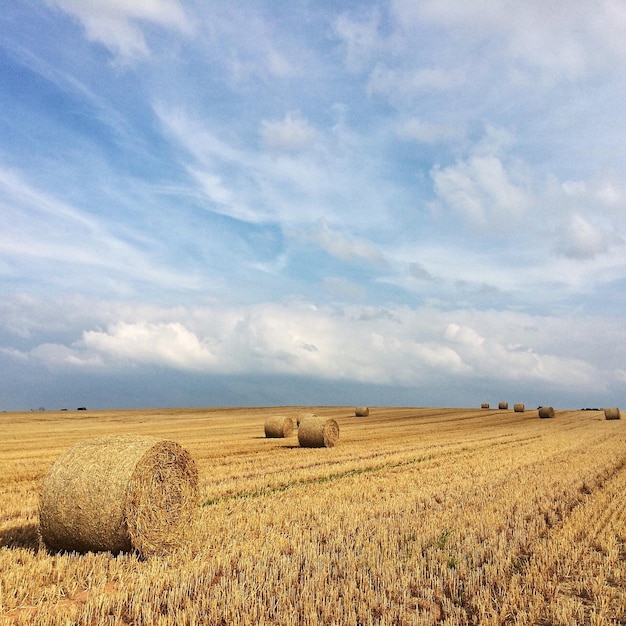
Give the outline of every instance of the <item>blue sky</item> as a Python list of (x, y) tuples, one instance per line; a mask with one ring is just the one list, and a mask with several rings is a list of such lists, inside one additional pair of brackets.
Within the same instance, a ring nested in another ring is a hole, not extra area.
[(623, 405), (626, 376), (626, 64), (626, 2), (620, 0), (480, 1), (447, 0), (346, 2), (121, 0), (25, 0), (2, 7), (0, 30), (0, 409), (304, 404), (470, 406), (503, 400), (572, 408)]

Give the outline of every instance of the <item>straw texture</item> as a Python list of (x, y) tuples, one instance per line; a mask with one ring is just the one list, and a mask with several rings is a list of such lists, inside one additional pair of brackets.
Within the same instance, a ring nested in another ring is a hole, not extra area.
[(499, 409), (508, 409), (508, 403), (506, 402), (500, 402), (498, 406)]
[(291, 417), (279, 415), (275, 416), (271, 416), (267, 418), (264, 427), (265, 434), (267, 438), (282, 438), (292, 436), (294, 429), (294, 423)]
[(309, 448), (326, 447), (333, 447), (339, 439), (339, 426), (335, 420), (317, 416), (309, 416), (301, 421), (298, 433), (298, 438), (300, 446)]
[(369, 408), (367, 407), (356, 407), (355, 410), (355, 416), (360, 417), (369, 416)]
[(39, 501), (40, 536), (46, 546), (52, 550), (121, 552), (134, 550), (143, 556), (163, 554), (180, 544), (198, 503), (198, 472), (194, 461), (186, 450), (175, 442), (149, 437), (133, 435), (105, 437), (84, 441), (69, 449), (52, 465), (44, 479)]
[(538, 414), (540, 418), (552, 418), (555, 416), (555, 412), (552, 406), (543, 406), (538, 409)]
[(514, 404), (514, 412), (525, 412), (525, 405), (522, 403), (518, 403)]
[(613, 407), (609, 408), (604, 408), (605, 419), (608, 420), (616, 420), (621, 419), (620, 411), (618, 407)]

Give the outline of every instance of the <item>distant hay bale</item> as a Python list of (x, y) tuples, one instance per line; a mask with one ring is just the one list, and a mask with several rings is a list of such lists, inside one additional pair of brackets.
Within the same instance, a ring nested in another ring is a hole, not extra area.
[(279, 415), (267, 418), (264, 428), (266, 437), (269, 438), (280, 438), (292, 436), (294, 429), (294, 423), (291, 417)]
[(175, 442), (146, 436), (108, 436), (81, 442), (69, 449), (55, 461), (44, 478), (39, 500), (39, 532), (44, 544), (50, 549), (84, 552), (93, 551), (109, 551), (115, 553), (134, 550), (144, 557), (166, 553), (182, 543), (198, 504), (198, 473), (195, 462), (186, 450)]
[(489, 403), (482, 403), (481, 405), (481, 409), (489, 409), (490, 407)]
[(522, 403), (518, 403), (514, 404), (514, 412), (525, 412), (525, 405)]
[(508, 403), (506, 402), (500, 402), (498, 406), (498, 408), (502, 410), (504, 409), (508, 409)]
[(540, 418), (554, 418), (555, 414), (553, 407), (549, 406), (543, 406), (538, 408), (538, 414)]
[(356, 407), (355, 410), (355, 416), (358, 417), (362, 417), (369, 416), (369, 408), (367, 407)]
[(620, 411), (618, 407), (612, 407), (610, 408), (604, 408), (605, 419), (608, 420), (617, 420), (621, 419), (621, 416)]
[(334, 419), (328, 419), (318, 416), (311, 416), (302, 420), (298, 432), (298, 438), (300, 446), (309, 448), (326, 447), (333, 447), (339, 438), (339, 427), (337, 423)]
[(316, 414), (312, 413), (299, 413), (296, 418), (296, 421), (298, 428), (303, 420), (309, 417), (316, 417)]

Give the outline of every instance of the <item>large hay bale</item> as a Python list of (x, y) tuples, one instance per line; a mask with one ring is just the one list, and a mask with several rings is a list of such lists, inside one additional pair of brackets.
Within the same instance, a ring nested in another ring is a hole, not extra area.
[(540, 418), (554, 418), (555, 414), (553, 407), (549, 406), (543, 406), (538, 408), (538, 414)]
[(300, 446), (309, 448), (322, 447), (333, 447), (339, 438), (339, 426), (335, 420), (317, 416), (311, 416), (302, 420), (298, 432), (298, 438)]
[(608, 420), (617, 420), (621, 419), (620, 411), (618, 407), (613, 407), (609, 408), (604, 408), (605, 419)]
[(292, 418), (287, 416), (277, 415), (268, 417), (265, 423), (264, 430), (267, 438), (280, 438), (292, 436), (294, 429), (294, 424)]
[(499, 409), (504, 410), (508, 409), (508, 403), (506, 402), (500, 402), (498, 406)]
[(198, 473), (195, 462), (186, 450), (175, 442), (146, 436), (124, 435), (101, 437), (76, 444), (57, 459), (44, 478), (39, 501), (40, 537), (49, 549), (84, 552), (91, 551), (110, 551), (114, 553), (135, 550), (142, 556), (164, 554), (181, 543), (198, 505)]
[(489, 409), (490, 407), (489, 403), (482, 403), (481, 405), (481, 409)]
[(525, 405), (522, 403), (518, 403), (514, 404), (514, 412), (525, 412)]
[(356, 407), (355, 410), (355, 416), (358, 417), (362, 417), (369, 416), (369, 408), (367, 407)]

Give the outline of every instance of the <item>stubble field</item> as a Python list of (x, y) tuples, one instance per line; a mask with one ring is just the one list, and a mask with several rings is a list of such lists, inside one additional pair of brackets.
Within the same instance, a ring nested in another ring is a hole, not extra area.
[[(249, 624), (295, 625), (528, 624), (626, 624), (626, 421), (606, 421), (601, 411), (558, 411), (554, 419), (538, 419), (537, 411), (419, 408), (372, 408), (369, 417), (356, 418), (352, 407), (283, 407), (275, 408), (52, 412), (0, 415), (0, 624), (132, 624), (136, 625)], [(143, 560), (132, 554), (50, 553), (38, 546), (38, 498), (42, 480), (52, 462), (71, 445), (94, 436), (124, 433), (147, 434), (175, 440), (192, 454), (200, 472), (200, 505), (183, 547), (167, 556)], [(263, 426), (268, 415), (312, 412), (338, 420), (341, 435), (335, 448), (300, 449), (297, 438), (265, 439)]]

